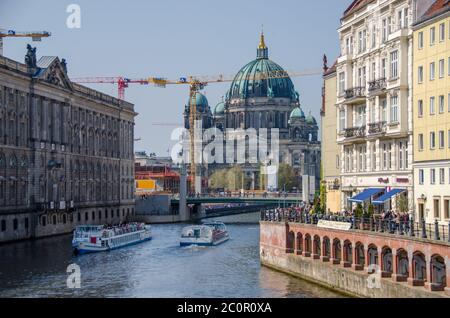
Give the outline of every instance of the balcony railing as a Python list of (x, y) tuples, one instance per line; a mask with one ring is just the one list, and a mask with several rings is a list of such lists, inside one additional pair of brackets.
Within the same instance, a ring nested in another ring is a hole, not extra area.
[(353, 88), (352, 88), (345, 90), (345, 95), (344, 95), (346, 99), (361, 98), (365, 97), (365, 87), (355, 87)]
[(360, 127), (354, 127), (345, 129), (345, 134), (344, 132), (345, 138), (353, 138), (364, 137), (366, 133), (366, 126), (362, 126)]
[(382, 122), (370, 123), (369, 125), (369, 129), (368, 133), (371, 134), (375, 134), (386, 133), (386, 122), (384, 121), (380, 121)]
[(369, 92), (373, 92), (374, 91), (386, 89), (387, 85), (386, 78), (382, 78), (369, 82)]

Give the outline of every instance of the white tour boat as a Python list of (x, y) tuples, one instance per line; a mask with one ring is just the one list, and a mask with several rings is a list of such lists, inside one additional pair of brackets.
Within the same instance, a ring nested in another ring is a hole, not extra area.
[(151, 239), (151, 230), (150, 225), (146, 225), (142, 223), (131, 223), (117, 226), (108, 227), (101, 225), (87, 225), (77, 226), (74, 231), (72, 243), (75, 253), (79, 254), (106, 251), (143, 242)]
[(218, 245), (225, 242), (229, 239), (229, 235), (226, 228), (225, 224), (221, 222), (212, 222), (199, 225), (188, 226), (183, 228), (180, 242), (180, 246), (188, 246), (192, 245), (201, 246), (213, 246)]

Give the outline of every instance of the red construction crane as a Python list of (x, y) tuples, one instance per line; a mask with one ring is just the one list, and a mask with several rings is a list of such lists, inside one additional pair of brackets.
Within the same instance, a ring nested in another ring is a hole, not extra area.
[(118, 90), (118, 97), (120, 100), (124, 100), (125, 94), (125, 88), (129, 88), (129, 84), (133, 84), (148, 85), (149, 83), (148, 79), (132, 79), (124, 77), (95, 77), (75, 78), (71, 78), (72, 82), (83, 84), (90, 83), (102, 83), (117, 84)]

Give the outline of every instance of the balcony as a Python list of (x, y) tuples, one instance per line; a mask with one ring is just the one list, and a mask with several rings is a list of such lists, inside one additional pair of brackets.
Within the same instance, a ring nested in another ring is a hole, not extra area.
[(382, 134), (386, 133), (387, 127), (386, 122), (384, 121), (380, 122), (378, 122), (369, 124), (369, 129), (368, 134), (371, 135)]
[(363, 126), (359, 127), (354, 127), (345, 129), (344, 134), (345, 138), (364, 138), (366, 134), (366, 126)]
[(386, 89), (387, 85), (386, 78), (382, 78), (369, 82), (369, 92), (371, 95), (375, 95), (382, 92)]
[(346, 90), (344, 95), (346, 102), (352, 101), (353, 102), (363, 101), (366, 99), (365, 92), (365, 87), (355, 87)]

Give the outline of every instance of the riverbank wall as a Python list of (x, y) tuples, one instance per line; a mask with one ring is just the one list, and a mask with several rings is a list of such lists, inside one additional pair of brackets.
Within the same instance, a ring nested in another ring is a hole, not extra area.
[[(446, 280), (449, 281), (450, 255), (450, 244), (443, 242), (436, 244), (423, 241), (417, 238), (413, 240), (380, 234), (373, 234), (361, 231), (346, 231), (331, 229), (322, 229), (314, 225), (283, 222), (269, 222), (261, 221), (260, 226), (260, 260), (262, 265), (281, 271), (355, 297), (386, 298), (433, 298), (450, 297), (449, 288), (438, 288), (433, 282), (433, 267), (432, 260), (439, 255), (445, 261)], [(332, 241), (344, 245), (350, 243), (355, 247), (361, 244), (364, 249), (364, 262), (352, 262), (358, 256), (357, 248), (353, 248), (348, 256), (344, 256), (344, 248), (338, 252), (342, 255), (336, 255), (334, 243), (327, 247), (322, 244)], [(417, 253), (422, 253), (428, 261), (426, 273), (428, 279), (419, 280), (413, 262)], [(404, 250), (411, 259), (407, 276), (399, 274), (397, 255), (401, 255)], [(373, 267), (366, 265), (370, 263), (367, 249), (374, 249), (379, 252), (375, 265), (381, 265), (377, 271), (370, 273)], [(392, 272), (385, 271), (383, 263), (383, 252), (388, 250), (392, 253), (393, 265)]]

